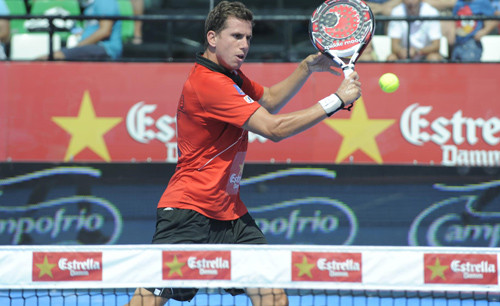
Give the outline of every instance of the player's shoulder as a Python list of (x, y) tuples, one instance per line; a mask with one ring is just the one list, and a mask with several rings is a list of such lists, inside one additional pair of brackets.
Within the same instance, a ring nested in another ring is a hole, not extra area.
[(232, 80), (225, 75), (219, 72), (214, 71), (202, 65), (196, 63), (189, 77), (190, 81), (200, 84), (204, 86), (222, 86), (226, 85), (231, 84)]
[(211, 97), (215, 95), (219, 96), (232, 91), (235, 85), (233, 81), (227, 76), (221, 73), (211, 70), (203, 65), (195, 64), (191, 72), (185, 85), (191, 90), (197, 93), (200, 97), (203, 96)]

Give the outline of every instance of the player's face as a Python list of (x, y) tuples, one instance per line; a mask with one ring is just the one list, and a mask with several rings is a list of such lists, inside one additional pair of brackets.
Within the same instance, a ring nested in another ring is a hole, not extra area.
[(240, 68), (244, 61), (248, 53), (252, 36), (252, 25), (250, 21), (241, 20), (234, 17), (229, 17), (226, 21), (226, 27), (219, 33), (215, 37), (215, 48), (217, 60), (219, 64), (232, 71)]

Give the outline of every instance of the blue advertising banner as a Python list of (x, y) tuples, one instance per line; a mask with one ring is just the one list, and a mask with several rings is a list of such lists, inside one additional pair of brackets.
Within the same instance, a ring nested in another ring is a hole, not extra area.
[[(489, 167), (464, 168), (433, 166), (318, 165), (281, 164), (247, 164), (241, 184), (241, 197), (271, 244), (367, 245), (422, 246), (479, 246), (500, 247), (500, 169)], [(0, 163), (0, 245), (64, 244), (141, 244), (150, 242), (154, 230), (156, 205), (175, 168), (175, 164), (159, 163), (68, 164), (36, 163)]]

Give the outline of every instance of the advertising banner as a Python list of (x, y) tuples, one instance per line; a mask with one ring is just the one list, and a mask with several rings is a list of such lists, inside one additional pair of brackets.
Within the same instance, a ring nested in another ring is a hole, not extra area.
[[(500, 169), (477, 167), (465, 168), (438, 166), (312, 165), (247, 164), (241, 183), (241, 197), (270, 244), (367, 245), (399, 246), (500, 247)], [(175, 164), (161, 163), (43, 163), (0, 163), (0, 245), (93, 244), (150, 244), (154, 230), (157, 204), (175, 168)], [(351, 261), (358, 262), (357, 257), (350, 256)]]
[[(257, 163), (308, 163), (398, 165), (413, 164), (455, 166), (498, 166), (500, 162), (500, 105), (497, 93), (499, 64), (412, 64), (360, 63), (356, 68), (361, 77), (363, 92), (351, 111), (342, 111), (303, 133), (276, 143), (251, 133), (247, 161)], [(189, 63), (0, 63), (0, 160), (19, 162), (159, 162), (176, 163), (176, 108), (183, 84), (193, 64)], [(289, 112), (309, 107), (337, 89), (342, 79), (328, 73), (314, 73), (302, 89), (281, 112)], [(265, 86), (270, 86), (285, 78), (297, 67), (297, 63), (247, 63), (242, 68), (246, 75)], [(399, 76), (400, 88), (394, 93), (383, 93), (378, 84), (378, 79), (384, 72), (392, 72)]]
[[(59, 304), (80, 305), (103, 305), (123, 305), (127, 303), (136, 288), (154, 288), (157, 293), (169, 286), (197, 291), (196, 305), (239, 305), (250, 304), (245, 294), (239, 294), (233, 298), (222, 291), (237, 292), (238, 288), (286, 288), (291, 305), (460, 305), (496, 305), (500, 290), (498, 286), (498, 248), (425, 248), (358, 246), (296, 246), (205, 244), (176, 244), (167, 246), (147, 244), (118, 246), (48, 246), (0, 247), (0, 276), (1, 304), (12, 305), (11, 299), (23, 299), (24, 304), (50, 304), (46, 303), (35, 303), (49, 295), (51, 302), (62, 300)], [(36, 294), (27, 294), (19, 290), (36, 290)], [(73, 295), (73, 289), (82, 289)], [(173, 305), (182, 305), (174, 301)]]

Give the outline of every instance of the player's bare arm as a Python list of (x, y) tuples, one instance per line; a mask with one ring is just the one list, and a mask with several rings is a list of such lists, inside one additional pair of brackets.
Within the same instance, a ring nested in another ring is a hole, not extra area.
[(264, 86), (264, 92), (263, 96), (258, 102), (271, 113), (278, 113), (281, 108), (288, 103), (293, 96), (300, 90), (310, 75), (314, 72), (329, 72), (335, 75), (341, 75), (333, 68), (338, 66), (330, 59), (326, 56), (319, 53), (310, 55), (302, 61), (292, 74), (282, 81), (268, 88)]
[[(279, 114), (273, 115), (264, 107), (260, 107), (249, 119), (245, 124), (243, 128), (267, 138), (275, 142), (279, 141), (299, 133), (311, 127), (327, 118), (327, 113), (324, 107), (320, 103), (316, 103), (312, 106), (302, 110), (285, 114)], [(344, 79), (336, 92), (336, 94), (344, 104), (344, 106), (348, 106), (358, 99), (361, 95), (361, 84), (357, 73), (353, 72), (348, 78)]]

